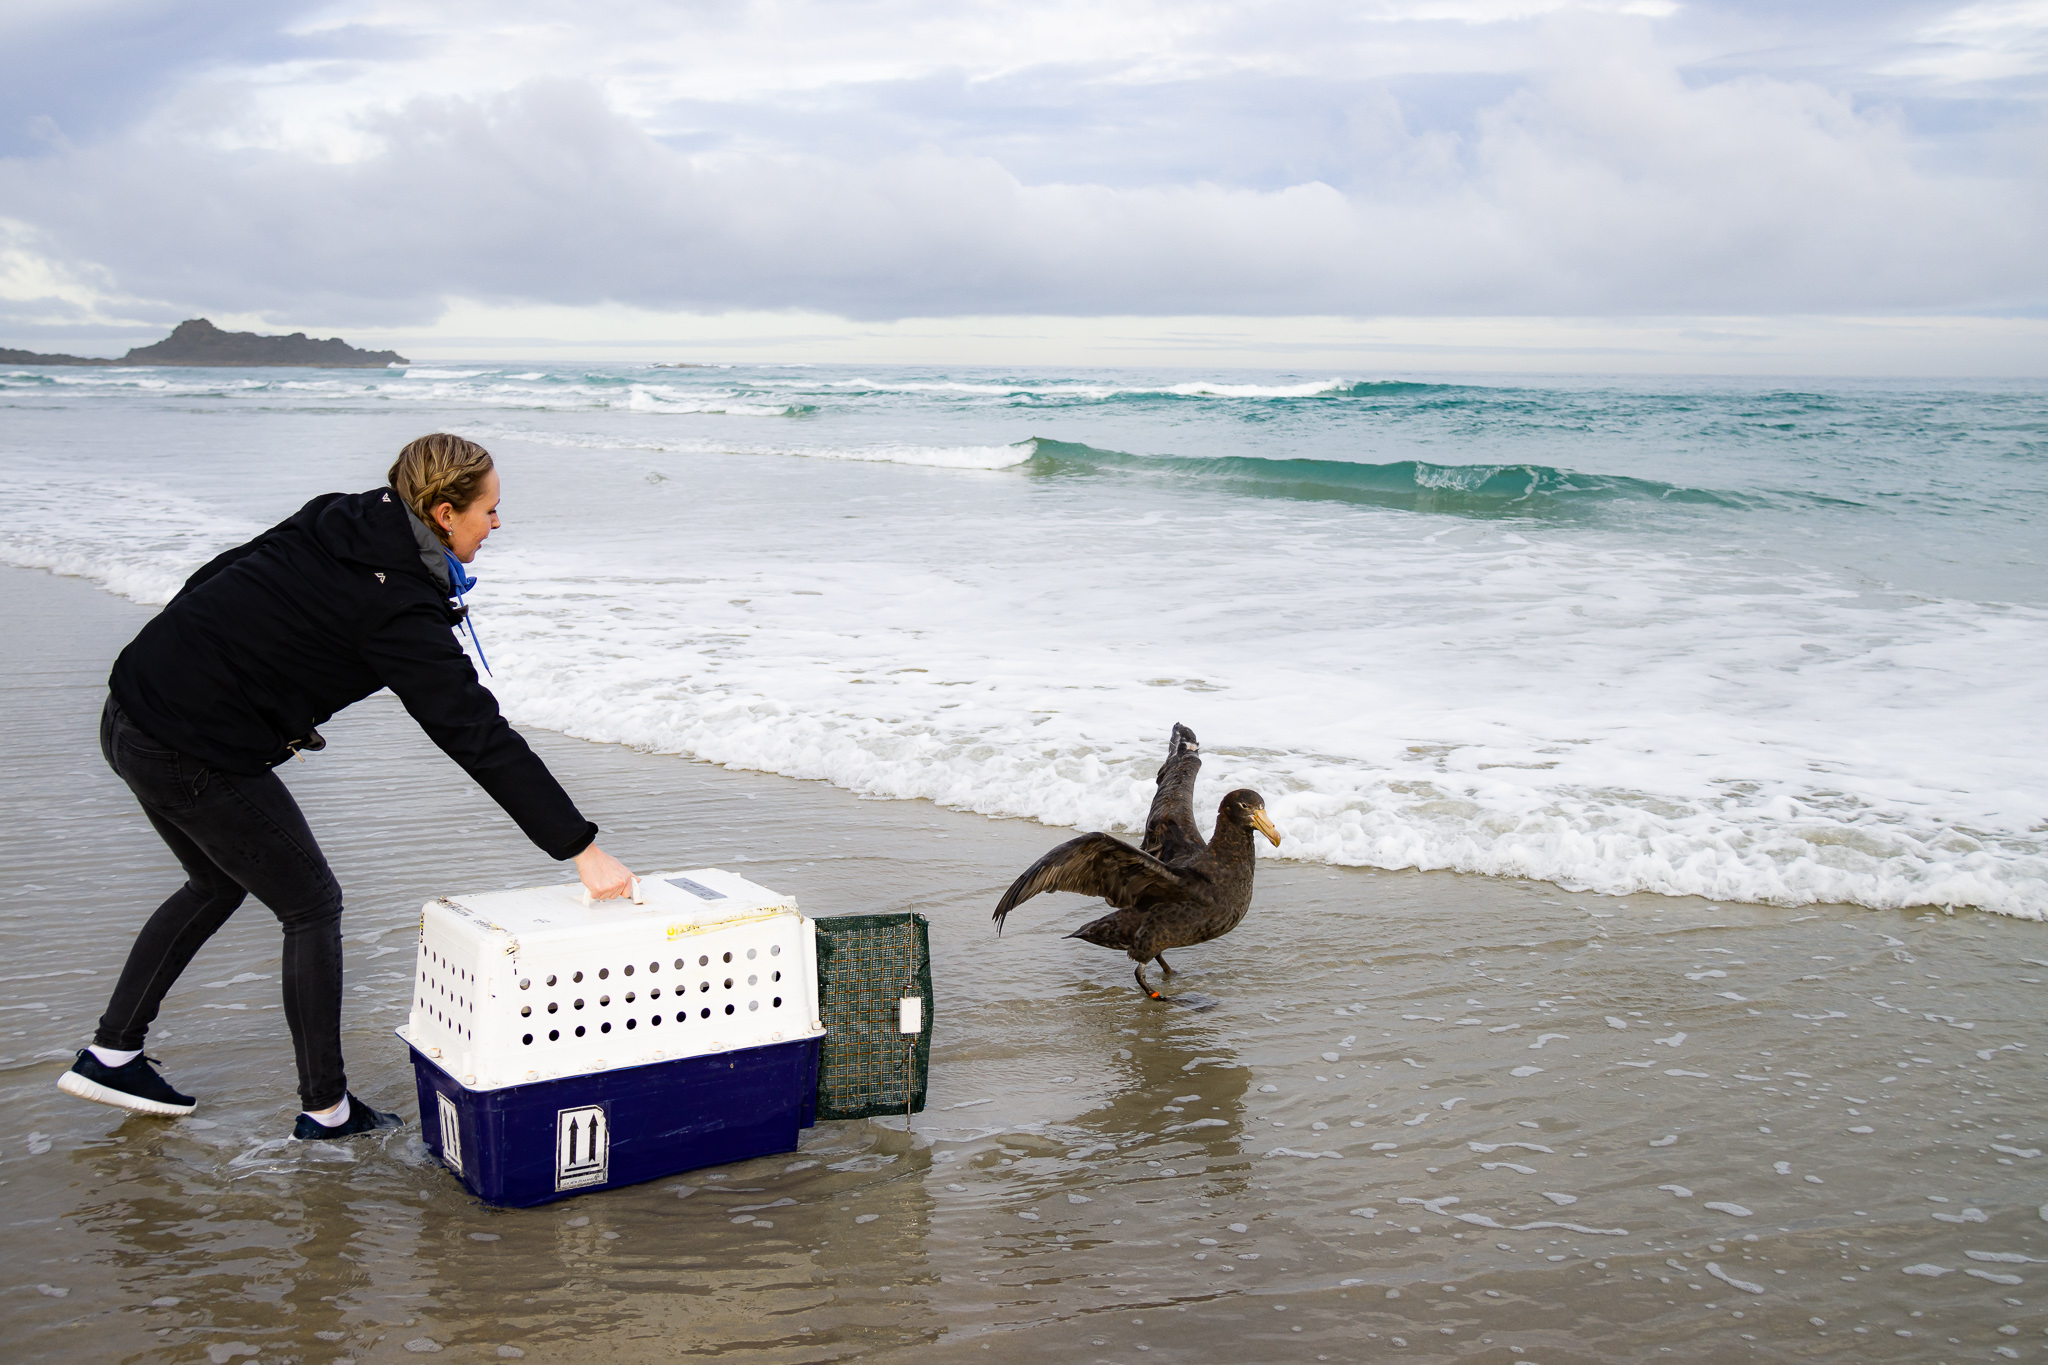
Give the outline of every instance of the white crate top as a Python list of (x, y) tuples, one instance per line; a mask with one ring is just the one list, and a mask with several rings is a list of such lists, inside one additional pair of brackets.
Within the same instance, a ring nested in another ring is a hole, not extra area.
[(719, 868), (652, 874), (640, 880), (641, 903), (615, 899), (585, 905), (579, 884), (445, 896), (423, 906), (411, 1016), (399, 1034), (468, 1088), (483, 1090), (813, 1037), (823, 1033), (817, 1002), (814, 927), (791, 899)]
[(428, 903), (449, 905), (481, 932), (508, 933), (531, 945), (548, 940), (618, 935), (636, 942), (647, 933), (654, 916), (664, 936), (675, 937), (678, 925), (686, 929), (777, 912), (796, 912), (796, 900), (721, 869), (649, 874), (638, 881), (643, 904), (619, 898), (585, 904), (583, 887), (575, 884), (463, 894)]

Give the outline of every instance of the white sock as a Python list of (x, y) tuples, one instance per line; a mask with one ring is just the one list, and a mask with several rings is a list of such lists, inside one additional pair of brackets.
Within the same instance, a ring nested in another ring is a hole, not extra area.
[(122, 1051), (106, 1048), (95, 1044), (88, 1047), (88, 1051), (103, 1064), (110, 1068), (119, 1068), (141, 1055), (141, 1049)]
[(306, 1111), (309, 1116), (322, 1125), (330, 1128), (339, 1126), (349, 1118), (351, 1110), (348, 1098), (345, 1094), (343, 1100), (331, 1109), (320, 1112)]

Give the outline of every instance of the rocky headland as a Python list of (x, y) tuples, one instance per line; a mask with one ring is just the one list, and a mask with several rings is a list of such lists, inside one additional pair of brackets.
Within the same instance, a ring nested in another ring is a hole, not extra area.
[(282, 336), (223, 331), (205, 318), (182, 321), (165, 340), (135, 348), (119, 359), (87, 358), (0, 348), (0, 364), (52, 366), (128, 366), (374, 368), (410, 363), (394, 351), (362, 351), (338, 338), (314, 339), (301, 332)]

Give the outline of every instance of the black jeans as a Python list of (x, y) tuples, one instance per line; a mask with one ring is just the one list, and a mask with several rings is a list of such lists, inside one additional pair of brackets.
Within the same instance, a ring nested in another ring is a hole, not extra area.
[(98, 1046), (121, 1050), (139, 1049), (165, 995), (201, 947), (252, 893), (275, 913), (283, 928), (283, 1006), (294, 1044), (303, 1106), (324, 1110), (347, 1093), (339, 1031), (342, 991), (341, 890), (292, 796), (273, 771), (251, 776), (221, 772), (164, 746), (133, 725), (110, 696), (101, 719), (101, 747), (110, 765), (135, 794), (147, 817), (184, 869), (188, 880), (160, 906), (139, 933), (94, 1038)]

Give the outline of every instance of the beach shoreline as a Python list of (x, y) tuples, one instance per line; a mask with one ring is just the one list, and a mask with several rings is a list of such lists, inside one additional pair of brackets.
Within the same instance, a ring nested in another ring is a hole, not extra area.
[(417, 905), (430, 894), (568, 881), (382, 696), (325, 726), (330, 748), (285, 772), (348, 893), (346, 1047), (357, 1093), (408, 1118), (405, 1134), (320, 1155), (278, 1143), (293, 1110), (289, 1041), (275, 1006), (277, 929), (260, 905), (245, 906), (173, 992), (150, 1048), (202, 1100), (195, 1123), (130, 1119), (56, 1094), (53, 1080), (87, 1035), (136, 922), (171, 886), (170, 860), (98, 757), (93, 736), (107, 662), (150, 611), (76, 580), (4, 568), (6, 845), (4, 1092), (16, 1116), (0, 1165), (16, 1235), (0, 1258), (22, 1361), (240, 1356), (398, 1360), (433, 1346), (542, 1359), (666, 1359), (679, 1349), (772, 1362), (940, 1352), (940, 1358), (1210, 1359), (1319, 1360), (1408, 1348), (1416, 1359), (1723, 1360), (1800, 1341), (1817, 1358), (1918, 1360), (2015, 1341), (2037, 1352), (2047, 1327), (2026, 1264), (1965, 1254), (2048, 1257), (2048, 1170), (2039, 927), (1999, 916), (1577, 896), (1537, 882), (1262, 861), (1253, 913), (1235, 934), (1177, 960), (1179, 1005), (1140, 1000), (1121, 957), (1062, 939), (1086, 908), (1076, 897), (1033, 904), (996, 938), (987, 913), (1015, 873), (1068, 832), (532, 731), (528, 736), (619, 855), (642, 872), (719, 865), (796, 896), (808, 914), (914, 910), (931, 918), (937, 1003), (930, 1110), (914, 1119), (819, 1125), (794, 1153), (517, 1214), (481, 1209), (423, 1154), (401, 1043)]

